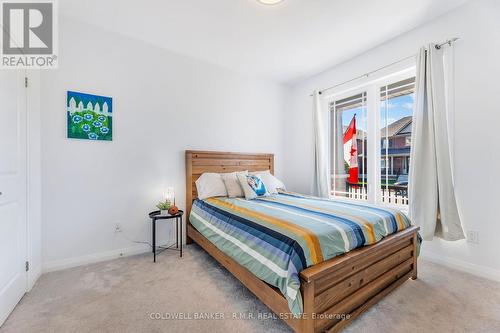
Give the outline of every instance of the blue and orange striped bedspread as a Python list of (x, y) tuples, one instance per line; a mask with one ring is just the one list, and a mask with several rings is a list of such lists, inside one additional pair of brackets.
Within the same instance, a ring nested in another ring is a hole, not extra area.
[(410, 221), (400, 210), (372, 205), (335, 200), (328, 200), (286, 192), (281, 192), (276, 195), (250, 200), (239, 198), (214, 198), (194, 201), (190, 215), (191, 224), (220, 250), (245, 267), (262, 280), (279, 288), (287, 300), (292, 314), (300, 314), (304, 311), (300, 291), (299, 273), (306, 268), (357, 248), (376, 243), (386, 236), (404, 229), (411, 225)]

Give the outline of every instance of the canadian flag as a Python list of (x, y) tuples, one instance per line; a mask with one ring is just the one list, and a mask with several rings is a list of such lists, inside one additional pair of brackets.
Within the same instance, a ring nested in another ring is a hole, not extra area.
[(352, 184), (358, 184), (358, 167), (357, 148), (357, 144), (356, 115), (354, 115), (347, 129), (344, 134), (343, 140), (344, 144), (344, 158), (349, 166), (349, 175), (348, 182)]

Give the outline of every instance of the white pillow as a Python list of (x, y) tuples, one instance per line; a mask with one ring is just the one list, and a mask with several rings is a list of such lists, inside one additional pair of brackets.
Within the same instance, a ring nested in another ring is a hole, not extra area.
[(248, 173), (251, 175), (255, 175), (263, 173), (270, 173), (270, 170), (265, 170), (261, 171), (252, 171)]
[(227, 196), (227, 191), (221, 176), (219, 173), (203, 173), (196, 182), (195, 181), (199, 200), (203, 200), (212, 197), (222, 197)]
[(240, 197), (245, 197), (244, 193), (237, 176), (238, 174), (247, 175), (249, 171), (241, 171), (243, 172), (222, 173), (221, 176), (226, 188), (228, 196), (231, 198)]
[(270, 173), (270, 170), (265, 170), (267, 171), (262, 171), (252, 172), (249, 174), (256, 175), (261, 179), (265, 186), (267, 190), (270, 194), (276, 194), (278, 193), (278, 189), (285, 189), (285, 186), (283, 182)]
[(263, 182), (257, 175), (253, 175), (237, 174), (238, 179), (245, 195), (245, 199), (250, 200), (262, 196), (267, 196), (269, 195)]

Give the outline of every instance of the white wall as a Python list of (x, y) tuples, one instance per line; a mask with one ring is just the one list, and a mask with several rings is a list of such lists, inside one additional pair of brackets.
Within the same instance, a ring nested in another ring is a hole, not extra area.
[[(62, 18), (60, 25), (60, 64), (58, 70), (43, 72), (41, 80), (43, 212), (43, 262), (45, 271), (66, 267), (95, 260), (115, 257), (119, 252), (132, 253), (148, 250), (146, 246), (134, 244), (123, 237), (143, 241), (150, 241), (150, 224), (146, 214), (154, 209), (163, 188), (167, 186), (175, 186), (178, 207), (184, 208), (185, 194), (184, 149), (194, 149), (276, 153), (276, 172), (281, 173), (283, 162), (282, 143), (284, 136), (282, 122), (286, 89), (279, 85), (240, 76), (223, 69), (162, 50), (141, 42)], [(65, 101), (67, 89), (113, 97), (113, 142), (97, 142), (67, 139)], [(160, 227), (159, 233), (165, 241), (170, 230)], [(115, 223), (121, 223), (123, 234), (114, 234)]]
[(493, 0), (474, 1), (434, 21), (375, 48), (364, 54), (325, 72), (293, 85), (288, 106), (285, 126), (287, 130), (285, 134), (288, 149), (285, 156), (285, 181), (293, 191), (310, 192), (312, 169), (312, 101), (309, 96), (312, 91), (340, 83), (415, 53), (418, 48), (426, 43), (440, 41), (456, 36), (463, 38), (456, 44), (455, 57), (455, 126), (455, 175), (457, 195), (466, 229), (479, 231), (479, 244), (472, 244), (465, 241), (451, 243), (438, 240), (424, 243), (423, 252), (425, 256), (431, 256), (435, 260), (485, 276), (500, 279), (500, 257), (495, 255), (499, 250), (500, 223), (498, 217), (500, 182), (500, 155), (497, 151), (500, 144), (498, 127), (500, 123), (500, 110), (498, 99), (500, 88), (498, 82), (500, 75), (500, 2)]
[[(456, 44), (455, 172), (457, 193), (466, 229), (479, 231), (479, 245), (465, 242), (446, 243), (438, 240), (424, 244), (423, 254), (450, 265), (495, 278), (500, 279), (500, 258), (492, 254), (498, 252), (497, 237), (500, 232), (495, 206), (499, 201), (500, 182), (495, 170), (500, 170), (500, 156), (495, 152), (499, 142), (497, 126), (500, 122), (500, 114), (495, 97), (500, 95), (497, 78), (500, 74), (500, 39), (500, 4), (493, 0), (476, 0), (435, 21), (401, 36), (343, 64), (294, 85), (288, 89), (275, 84), (244, 77), (220, 68), (162, 50), (138, 41), (65, 19), (60, 21), (60, 68), (55, 71), (44, 71), (41, 78), (42, 148), (42, 180), (43, 266), (45, 271), (116, 256), (121, 252), (126, 254), (144, 251), (147, 247), (135, 244), (124, 238), (150, 241), (150, 229), (146, 213), (153, 209), (164, 186), (175, 186), (179, 207), (184, 208), (184, 149), (204, 149), (276, 153), (276, 173), (283, 178), (291, 190), (308, 193), (310, 189), (312, 170), (311, 92), (352, 78), (412, 54), (423, 44), (457, 36), (463, 39)], [(114, 97), (114, 142), (93, 142), (66, 139), (65, 93), (68, 89)], [(123, 234), (114, 234), (115, 223), (121, 223)], [(158, 232), (168, 238), (170, 230), (162, 227)]]

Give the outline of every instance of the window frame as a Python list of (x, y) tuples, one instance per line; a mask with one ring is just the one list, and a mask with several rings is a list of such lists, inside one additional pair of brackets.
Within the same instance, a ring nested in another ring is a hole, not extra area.
[[(367, 147), (367, 200), (361, 200), (335, 196), (330, 193), (330, 198), (352, 202), (363, 202), (371, 204), (375, 204), (398, 209), (405, 211), (407, 208), (400, 205), (390, 204), (382, 202), (382, 193), (379, 189), (381, 188), (381, 178), (380, 176), (382, 167), (381, 162), (382, 137), (380, 134), (380, 109), (383, 104), (380, 98), (380, 89), (383, 87), (399, 81), (413, 77), (417, 74), (414, 59), (411, 63), (407, 63), (398, 68), (394, 68), (378, 75), (369, 76), (362, 79), (356, 80), (348, 86), (341, 86), (331, 90), (324, 94), (324, 101), (328, 108), (329, 154), (332, 154), (332, 136), (330, 103), (354, 95), (366, 92), (366, 99)], [(332, 161), (332, 156), (327, 160)]]
[[(328, 95), (328, 98), (325, 98), (325, 103), (327, 107), (328, 113), (328, 129), (329, 147), (328, 151), (331, 155), (332, 149), (331, 145), (332, 141), (332, 122), (330, 105), (335, 101), (341, 100), (353, 96), (360, 94), (365, 94), (367, 102), (365, 106), (364, 106), (367, 119), (366, 118), (367, 126), (369, 121), (368, 116), (368, 92), (365, 86), (357, 87), (353, 89), (348, 90), (344, 90), (338, 93), (339, 94)], [(361, 200), (353, 199), (337, 196), (333, 196), (330, 188), (330, 198), (340, 199), (358, 202), (369, 202), (369, 193), (367, 193), (367, 200)], [(367, 162), (366, 168), (368, 171), (366, 175), (367, 181), (367, 192), (369, 192), (369, 162)], [(333, 168), (330, 168), (330, 179), (329, 184), (331, 189), (333, 182), (332, 175), (334, 171)], [(328, 160), (331, 166), (335, 165), (334, 157), (330, 155), (329, 157)], [(367, 137), (367, 141), (370, 139)], [(368, 146), (367, 149), (368, 152)]]

